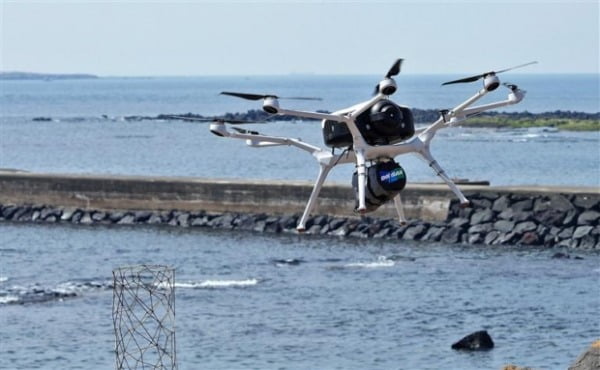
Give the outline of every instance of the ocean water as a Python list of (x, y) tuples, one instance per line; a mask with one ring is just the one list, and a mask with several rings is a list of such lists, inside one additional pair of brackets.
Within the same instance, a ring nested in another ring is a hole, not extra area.
[[(114, 367), (114, 338), (112, 318), (111, 270), (118, 266), (143, 263), (172, 265), (176, 270), (176, 331), (177, 357), (180, 369), (499, 369), (503, 364), (514, 363), (544, 369), (565, 369), (600, 333), (599, 311), (600, 255), (582, 252), (572, 253), (584, 259), (552, 260), (553, 250), (426, 245), (395, 241), (370, 241), (291, 235), (279, 235), (158, 227), (90, 227), (82, 226), (2, 224), (0, 296), (0, 369), (104, 369)], [(487, 329), (496, 344), (490, 352), (464, 353), (450, 350), (451, 344), (472, 331)], [(77, 293), (77, 297), (56, 298), (55, 293)]]
[[(509, 362), (544, 369), (566, 368), (600, 333), (600, 256), (596, 253), (570, 252), (584, 259), (552, 260), (552, 249), (487, 248), (289, 235), (270, 236), (251, 233), (147, 227), (101, 227), (0, 223), (0, 369), (105, 369), (115, 366), (112, 315), (111, 270), (118, 266), (141, 263), (173, 265), (176, 269), (177, 355), (180, 369), (365, 369), (413, 368), (424, 369), (496, 369)], [(323, 102), (293, 102), (293, 108), (334, 110), (367, 98), (378, 77), (283, 76), (274, 77), (117, 78), (71, 81), (0, 81), (0, 167), (40, 172), (119, 174), (309, 180), (317, 176), (317, 166), (309, 155), (289, 148), (252, 149), (237, 141), (213, 137), (205, 124), (161, 121), (126, 122), (122, 116), (193, 112), (208, 115), (259, 108), (256, 103), (217, 95), (223, 90), (321, 96)], [(441, 131), (431, 145), (433, 153), (450, 176), (490, 181), (494, 185), (518, 184), (600, 186), (600, 134), (529, 130), (496, 130), (461, 127)], [(528, 91), (525, 101), (510, 110), (539, 112), (557, 110), (598, 111), (598, 75), (505, 75)], [(394, 101), (420, 108), (444, 108), (454, 106), (477, 89), (477, 84), (440, 88), (439, 83), (461, 76), (401, 76), (397, 79), (401, 86)], [(323, 142), (317, 122), (276, 122), (249, 127), (266, 133), (297, 137), (315, 144)], [(451, 351), (450, 345), (467, 333), (486, 328), (496, 343), (494, 351), (470, 354)], [(429, 168), (413, 156), (400, 156), (410, 181), (438, 181)], [(349, 184), (353, 166), (341, 166), (333, 171), (329, 180)], [(33, 122), (32, 117), (52, 117), (51, 122)], [(506, 97), (500, 88), (497, 97)]]

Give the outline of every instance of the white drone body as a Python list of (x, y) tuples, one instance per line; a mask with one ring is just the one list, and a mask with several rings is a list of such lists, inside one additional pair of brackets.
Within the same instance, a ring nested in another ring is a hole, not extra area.
[[(412, 153), (423, 159), (448, 186), (460, 202), (461, 206), (469, 206), (469, 201), (434, 158), (430, 151), (430, 144), (438, 130), (456, 125), (477, 114), (490, 110), (519, 103), (526, 93), (515, 85), (506, 84), (510, 90), (506, 100), (476, 106), (472, 105), (484, 96), (498, 87), (500, 83), (497, 74), (523, 65), (495, 72), (488, 72), (484, 74), (449, 82), (444, 84), (467, 82), (483, 79), (483, 87), (472, 96), (452, 109), (440, 112), (440, 117), (429, 126), (417, 130), (408, 138), (392, 140), (388, 143), (374, 142), (365, 137), (365, 128), (359, 119), (379, 102), (388, 100), (397, 87), (393, 77), (399, 73), (402, 59), (398, 59), (386, 76), (376, 87), (376, 93), (371, 99), (347, 108), (331, 113), (325, 113), (288, 109), (280, 106), (278, 97), (273, 95), (261, 95), (226, 92), (222, 94), (254, 100), (263, 99), (263, 110), (271, 114), (321, 120), (323, 131), (326, 126), (344, 124), (347, 130), (349, 143), (341, 153), (335, 154), (334, 150), (319, 147), (294, 138), (264, 135), (257, 132), (238, 129), (234, 132), (228, 130), (227, 120), (214, 120), (210, 126), (210, 132), (219, 136), (246, 140), (247, 145), (257, 148), (276, 146), (291, 146), (299, 148), (311, 154), (316, 160), (320, 168), (319, 173), (303, 213), (297, 225), (299, 233), (305, 230), (306, 221), (314, 208), (322, 186), (330, 170), (337, 165), (352, 163), (356, 165), (355, 188), (357, 205), (355, 210), (361, 215), (374, 209), (369, 203), (373, 197), (368, 191), (368, 181), (374, 181), (368, 175), (368, 164), (391, 162), (397, 156)], [(383, 202), (393, 199), (400, 223), (406, 223), (400, 192), (390, 192), (394, 195)]]

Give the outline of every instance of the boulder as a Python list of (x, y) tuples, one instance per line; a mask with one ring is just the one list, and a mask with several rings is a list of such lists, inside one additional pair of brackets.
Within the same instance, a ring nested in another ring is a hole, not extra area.
[(600, 203), (600, 199), (598, 197), (586, 196), (576, 196), (573, 202), (574, 205), (580, 208), (587, 209), (585, 210), (590, 209), (597, 208), (599, 203)]
[(599, 224), (600, 216), (600, 212), (592, 211), (585, 211), (578, 216), (577, 223), (579, 225), (597, 225)]
[(511, 221), (503, 220), (499, 220), (494, 223), (493, 228), (496, 230), (503, 232), (509, 232), (513, 230), (515, 226), (515, 223)]
[(492, 220), (494, 215), (492, 210), (490, 209), (484, 209), (474, 213), (471, 217), (471, 225), (474, 225), (482, 223), (489, 222)]
[(585, 236), (590, 234), (593, 229), (593, 227), (591, 226), (578, 226), (573, 233), (573, 239), (579, 239)]
[(600, 370), (600, 340), (596, 340), (586, 351), (582, 353), (568, 369), (569, 370)]
[(452, 344), (451, 348), (455, 350), (463, 350), (474, 351), (489, 350), (494, 347), (494, 343), (491, 337), (486, 330), (482, 330), (469, 334), (453, 344)]

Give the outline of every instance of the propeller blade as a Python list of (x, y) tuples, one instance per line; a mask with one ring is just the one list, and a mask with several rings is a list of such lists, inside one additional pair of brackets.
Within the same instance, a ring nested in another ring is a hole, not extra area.
[(208, 122), (216, 122), (232, 124), (253, 124), (266, 123), (266, 121), (247, 120), (235, 119), (231, 119), (220, 117), (199, 117), (187, 116), (167, 115), (166, 118), (181, 120), (185, 121)]
[(319, 97), (280, 97), (275, 95), (269, 94), (263, 94), (265, 95), (259, 94), (245, 93), (235, 92), (221, 92), (220, 95), (227, 95), (237, 97), (248, 100), (258, 100), (268, 98), (282, 99), (295, 100), (309, 100), (320, 101), (323, 99)]
[(243, 129), (235, 127), (232, 127), (232, 129), (242, 134), (260, 135), (260, 133), (256, 131), (248, 130)]
[(467, 83), (476, 81), (483, 77), (485, 75), (475, 75), (477, 76), (473, 76), (459, 79), (443, 83), (442, 86), (445, 85), (453, 84), (458, 83)]
[(524, 67), (530, 65), (539, 63), (537, 61), (533, 61), (523, 64), (519, 65), (509, 68), (498, 71), (495, 73), (502, 73), (507, 71)]
[(223, 95), (227, 95), (237, 97), (248, 100), (258, 100), (263, 99), (269, 97), (278, 98), (277, 96), (273, 95), (264, 95), (247, 93), (231, 92), (222, 92), (219, 94)]
[(385, 77), (388, 78), (390, 78), (399, 74), (400, 72), (400, 68), (403, 61), (403, 59), (397, 59), (390, 69), (389, 70)]
[(504, 83), (502, 84), (511, 90), (514, 91), (519, 87), (515, 84), (511, 84), (513, 83), (504, 82), (506, 83)]
[(519, 65), (509, 68), (497, 71), (491, 71), (481, 74), (469, 77), (464, 78), (443, 83), (442, 86), (445, 85), (453, 84), (458, 83), (465, 83), (474, 82), (489, 75), (491, 75), (506, 72), (515, 69), (538, 63), (537, 61), (533, 61), (523, 64)]

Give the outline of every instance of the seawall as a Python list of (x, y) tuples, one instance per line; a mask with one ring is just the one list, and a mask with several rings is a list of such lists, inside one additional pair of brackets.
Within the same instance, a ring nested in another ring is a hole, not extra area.
[[(296, 222), (311, 192), (312, 183), (296, 181), (259, 181), (191, 178), (43, 174), (16, 172), (0, 172), (0, 221), (33, 222), (64, 222), (88, 224), (160, 224), (184, 227), (211, 227), (273, 232), (295, 232)], [(353, 213), (354, 197), (350, 185), (325, 184), (313, 216), (307, 224), (307, 233), (370, 238), (389, 238), (467, 244), (560, 246), (571, 248), (600, 249), (600, 189), (575, 187), (512, 187), (460, 186), (472, 203), (472, 207), (460, 208), (445, 185), (431, 184), (409, 184), (402, 194), (408, 225), (399, 226), (395, 219), (395, 209), (389, 204), (366, 217), (359, 217)]]

